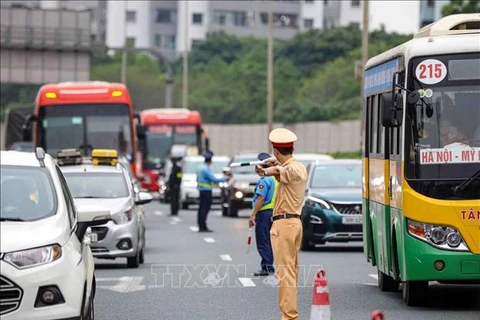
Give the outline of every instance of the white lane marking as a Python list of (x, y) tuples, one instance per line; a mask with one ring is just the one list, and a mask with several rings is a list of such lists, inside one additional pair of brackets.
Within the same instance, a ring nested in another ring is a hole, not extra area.
[(145, 285), (140, 285), (145, 277), (139, 276), (137, 277), (132, 277), (110, 278), (97, 278), (96, 281), (116, 281), (117, 284), (110, 286), (96, 286), (96, 288), (109, 290), (123, 293), (144, 290), (147, 288)]
[(191, 231), (196, 232), (200, 231), (198, 230), (200, 229), (196, 226), (191, 226), (189, 227)]
[(369, 274), (369, 276), (377, 280), (378, 280), (378, 275), (376, 274)]
[(154, 211), (153, 214), (157, 216), (162, 216), (163, 214), (163, 212), (159, 211)]
[(177, 222), (177, 223), (182, 221), (182, 219), (178, 217), (172, 217), (171, 220), (175, 222)]
[(205, 242), (210, 243), (214, 243), (215, 241), (215, 239), (208, 237), (204, 238), (203, 238)]
[(178, 223), (175, 221), (170, 221), (171, 226), (172, 225), (176, 225)]
[(362, 283), (363, 285), (372, 286), (376, 287), (377, 285), (377, 283), (364, 283), (366, 282)]
[(238, 279), (243, 286), (246, 287), (254, 287), (256, 286), (252, 279), (250, 278), (238, 278)]
[(214, 215), (218, 216), (222, 216), (222, 211), (214, 211)]
[(222, 255), (220, 255), (220, 258), (224, 261), (232, 261), (232, 257), (231, 259), (230, 255), (226, 254)]

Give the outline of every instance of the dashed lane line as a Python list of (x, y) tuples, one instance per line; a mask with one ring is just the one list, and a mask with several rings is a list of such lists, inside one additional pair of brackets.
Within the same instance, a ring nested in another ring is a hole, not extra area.
[(220, 258), (224, 261), (232, 261), (232, 257), (231, 259), (230, 255), (226, 254), (222, 254), (224, 255), (220, 255)]
[(253, 287), (257, 286), (255, 284), (251, 278), (238, 278), (239, 282), (244, 286), (242, 287)]
[(175, 225), (179, 222), (174, 221), (170, 221), (170, 222), (171, 225)]
[(163, 214), (163, 212), (161, 211), (156, 210), (158, 211), (153, 211), (153, 214), (157, 216), (162, 216)]
[(369, 276), (377, 280), (378, 280), (378, 275), (376, 274), (369, 274)]
[(196, 226), (191, 226), (189, 227), (191, 231), (196, 232), (200, 231), (198, 230), (200, 229)]
[(210, 243), (215, 243), (215, 239), (214, 238), (206, 237), (207, 238), (203, 238), (205, 242)]

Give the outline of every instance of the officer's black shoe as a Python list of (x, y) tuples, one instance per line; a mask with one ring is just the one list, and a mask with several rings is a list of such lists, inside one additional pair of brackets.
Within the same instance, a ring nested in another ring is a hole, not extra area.
[(253, 273), (254, 276), (267, 276), (271, 274), (266, 270), (260, 270), (258, 271)]
[(213, 232), (213, 230), (206, 228), (204, 229), (199, 229), (199, 232)]

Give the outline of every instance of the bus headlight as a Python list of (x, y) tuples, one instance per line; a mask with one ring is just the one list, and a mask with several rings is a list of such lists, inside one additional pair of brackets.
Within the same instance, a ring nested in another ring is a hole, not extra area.
[(419, 239), (428, 243), (437, 248), (446, 250), (469, 251), (460, 233), (455, 228), (447, 226), (438, 225), (434, 225), (417, 222), (412, 220), (408, 220), (408, 233), (413, 236)]

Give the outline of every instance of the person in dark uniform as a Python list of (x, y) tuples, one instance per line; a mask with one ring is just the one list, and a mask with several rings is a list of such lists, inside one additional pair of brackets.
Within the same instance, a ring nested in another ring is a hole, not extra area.
[(197, 175), (197, 187), (200, 193), (199, 198), (199, 206), (197, 218), (198, 222), (199, 232), (214, 232), (208, 228), (206, 222), (207, 217), (212, 203), (212, 191), (214, 183), (227, 182), (227, 177), (219, 178), (215, 177), (210, 168), (212, 162), (213, 154), (211, 151), (207, 151), (203, 155), (205, 159), (205, 164), (202, 168)]
[(171, 156), (171, 160), (173, 165), (170, 173), (169, 178), (167, 183), (169, 188), (171, 200), (170, 202), (171, 206), (171, 215), (174, 216), (178, 215), (180, 195), (180, 192), (182, 177), (183, 176), (182, 169), (183, 152), (178, 150), (172, 149)]
[[(267, 276), (275, 273), (275, 271), (273, 263), (274, 261), (270, 237), (270, 231), (272, 224), (272, 216), (275, 200), (278, 183), (274, 176), (269, 177), (261, 176), (255, 188), (252, 203), (252, 212), (249, 221), (249, 227), (251, 228), (255, 225), (255, 236), (258, 253), (261, 257), (261, 270), (254, 273), (254, 276)], [(257, 158), (261, 161), (272, 157), (267, 153), (260, 153)], [(267, 168), (268, 164), (262, 167)]]

